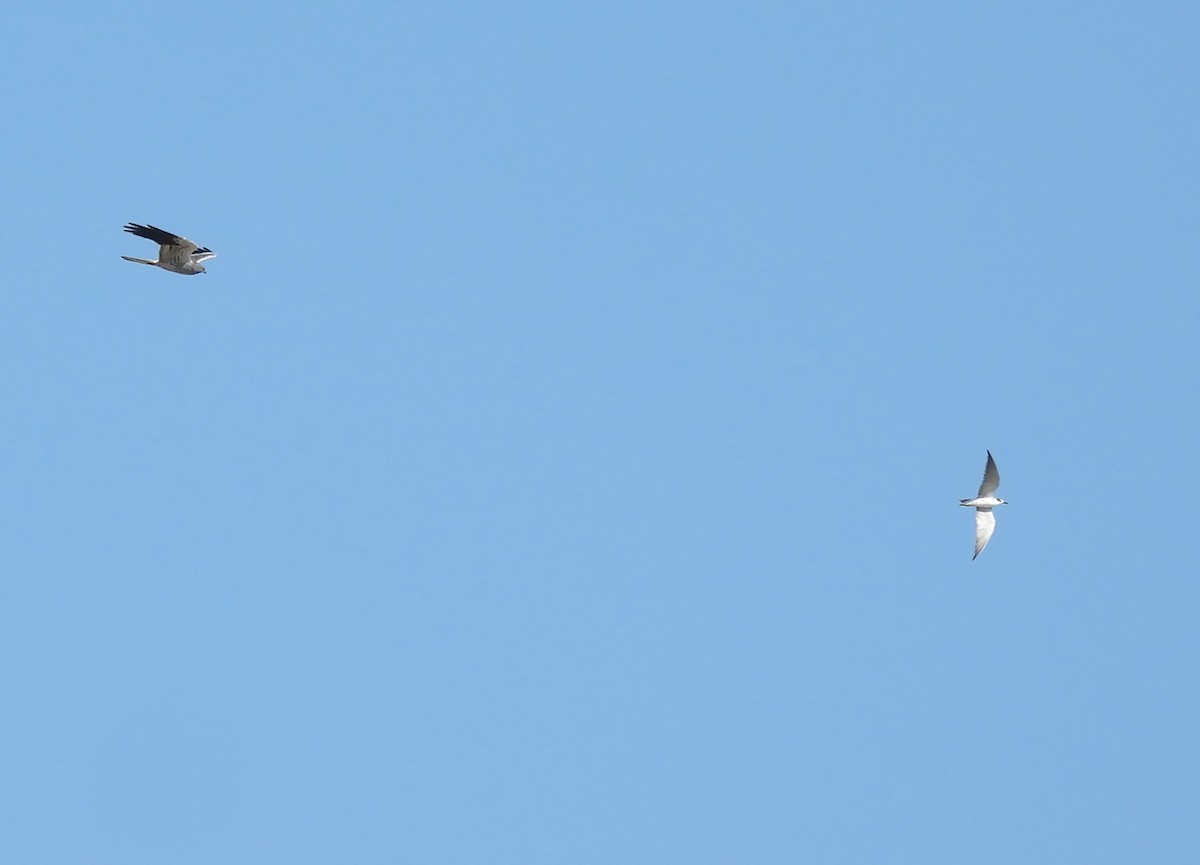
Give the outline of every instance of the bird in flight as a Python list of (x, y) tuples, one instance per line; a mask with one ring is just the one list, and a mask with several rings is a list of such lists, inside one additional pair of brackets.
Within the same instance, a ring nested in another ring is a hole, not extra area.
[(193, 275), (205, 272), (205, 267), (200, 263), (217, 256), (210, 249), (202, 247), (187, 239), (153, 226), (130, 223), (123, 227), (125, 231), (140, 237), (154, 241), (160, 245), (158, 261), (154, 261), (126, 256), (120, 256), (127, 261), (160, 267), (171, 272), (187, 275)]
[(1000, 477), (993, 457), (988, 450), (984, 475), (976, 498), (960, 500), (960, 507), (975, 507), (976, 536), (973, 560), (980, 554), (987, 545), (995, 529), (995, 518), (992, 512), (994, 506), (1008, 504), (1004, 500), (997, 498), (994, 494), (1000, 483)]

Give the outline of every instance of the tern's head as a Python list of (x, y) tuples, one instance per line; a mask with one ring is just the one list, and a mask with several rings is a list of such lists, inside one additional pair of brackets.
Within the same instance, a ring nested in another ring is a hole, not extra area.
[(1007, 504), (1008, 502), (1004, 500), (998, 500), (998, 504)]

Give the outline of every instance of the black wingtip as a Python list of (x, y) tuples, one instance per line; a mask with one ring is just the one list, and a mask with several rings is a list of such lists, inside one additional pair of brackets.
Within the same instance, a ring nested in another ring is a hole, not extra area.
[(146, 224), (129, 223), (124, 227), (125, 231), (163, 245), (174, 244), (182, 240), (179, 236), (152, 225)]

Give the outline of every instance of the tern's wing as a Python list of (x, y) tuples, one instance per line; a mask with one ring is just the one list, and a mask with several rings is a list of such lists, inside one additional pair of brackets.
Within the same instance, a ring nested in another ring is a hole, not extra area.
[(987, 456), (987, 461), (982, 481), (978, 494), (979, 498), (992, 496), (1000, 483), (1000, 477), (995, 463), (989, 450)]
[(995, 529), (995, 518), (991, 508), (976, 508), (976, 535), (974, 559), (980, 554), (987, 545)]

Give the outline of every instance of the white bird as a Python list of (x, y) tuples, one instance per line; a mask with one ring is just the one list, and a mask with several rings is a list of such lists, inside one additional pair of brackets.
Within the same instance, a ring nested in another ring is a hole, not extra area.
[(206, 272), (201, 262), (217, 256), (210, 249), (201, 247), (187, 239), (150, 225), (142, 225), (130, 223), (123, 227), (125, 231), (160, 244), (159, 257), (157, 261), (121, 256), (125, 260), (159, 267), (169, 271), (186, 275), (193, 275)]
[(1008, 504), (1004, 500), (997, 498), (994, 494), (1000, 483), (1000, 477), (993, 457), (988, 450), (984, 476), (976, 498), (960, 500), (960, 506), (976, 508), (976, 536), (973, 560), (980, 554), (987, 545), (995, 529), (995, 518), (992, 512), (994, 506)]

